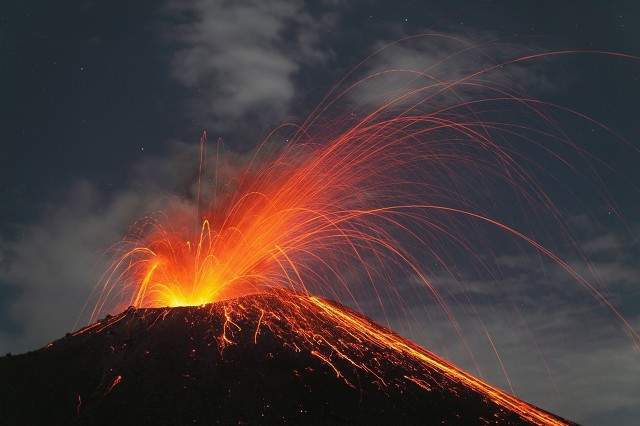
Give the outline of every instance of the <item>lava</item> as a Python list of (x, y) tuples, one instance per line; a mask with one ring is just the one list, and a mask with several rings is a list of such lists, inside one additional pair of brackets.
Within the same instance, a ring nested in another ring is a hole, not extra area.
[[(423, 94), (407, 109), (407, 93), (374, 111), (332, 135), (323, 130), (314, 135), (312, 124), (305, 124), (290, 138), (267, 153), (268, 140), (260, 145), (249, 164), (239, 169), (224, 191), (216, 185), (204, 192), (200, 185), (205, 164), (206, 132), (202, 135), (196, 204), (192, 211), (171, 211), (142, 220), (121, 244), (121, 252), (105, 274), (91, 320), (106, 310), (136, 307), (195, 306), (274, 288), (287, 288), (309, 294), (323, 295), (358, 306), (364, 298), (376, 300), (381, 310), (403, 310), (405, 304), (395, 283), (408, 279), (419, 281), (448, 317), (457, 334), (463, 339), (459, 324), (437, 288), (433, 284), (423, 256), (428, 256), (442, 270), (451, 274), (452, 266), (442, 248), (444, 240), (478, 260), (480, 256), (469, 239), (467, 229), (485, 223), (524, 243), (565, 270), (613, 312), (639, 349), (640, 337), (602, 293), (561, 258), (532, 237), (491, 216), (472, 201), (485, 176), (496, 179), (518, 194), (518, 200), (537, 210), (536, 199), (557, 219), (558, 212), (524, 161), (498, 138), (487, 132), (493, 130), (550, 151), (545, 143), (532, 140), (525, 130), (539, 135), (541, 131), (524, 126), (480, 120), (483, 110), (472, 109), (467, 118), (463, 113), (481, 101), (467, 101), (430, 112), (421, 112), (417, 107), (425, 102)], [(539, 115), (536, 103), (513, 97), (512, 101)], [(503, 97), (483, 100), (488, 104), (506, 102)], [(403, 113), (393, 112), (394, 103), (403, 106)], [(435, 90), (446, 90), (434, 83)]]
[[(536, 174), (540, 165), (525, 155), (527, 149), (571, 169), (570, 159), (553, 147), (584, 154), (555, 123), (548, 110), (554, 107), (512, 92), (483, 78), (500, 67), (492, 66), (452, 81), (434, 81), (391, 98), (381, 106), (329, 121), (325, 112), (362, 80), (327, 98), (305, 122), (282, 137), (277, 129), (261, 143), (250, 160), (236, 170), (231, 178), (219, 179), (217, 163), (212, 163), (216, 178), (207, 180), (206, 132), (201, 138), (197, 188), (191, 209), (172, 209), (139, 221), (119, 247), (119, 253), (99, 284), (92, 320), (112, 309), (200, 306), (223, 301), (222, 333), (217, 337), (220, 350), (235, 344), (233, 335), (242, 331), (248, 314), (255, 323), (251, 340), (257, 345), (265, 328), (278, 335), (285, 324), (298, 338), (288, 343), (296, 351), (306, 351), (336, 375), (349, 388), (359, 387), (342, 366), (351, 365), (382, 387), (414, 385), (427, 393), (437, 385), (423, 370), (438, 370), (449, 382), (455, 382), (528, 421), (541, 424), (561, 424), (562, 421), (491, 386), (404, 339), (372, 325), (367, 319), (324, 300), (321, 296), (356, 307), (373, 299), (382, 313), (406, 311), (407, 302), (401, 286), (414, 281), (438, 304), (475, 363), (458, 321), (433, 279), (436, 270), (456, 276), (445, 246), (456, 248), (488, 270), (482, 251), (470, 238), (471, 231), (485, 225), (506, 234), (563, 269), (613, 313), (639, 349), (640, 336), (598, 289), (538, 239), (495, 216), (495, 199), (484, 192), (494, 184), (509, 192), (525, 212), (543, 212), (564, 230), (561, 215)], [(389, 380), (378, 359), (367, 354), (373, 347), (406, 370), (401, 382)], [(274, 293), (287, 310), (277, 312), (261, 302), (248, 308), (242, 296)], [(320, 329), (302, 311), (330, 320), (348, 340)], [(501, 106), (525, 115), (530, 122), (503, 122), (494, 113)], [(509, 375), (488, 330), (483, 328), (509, 385)], [(458, 90), (480, 88), (484, 96), (477, 99), (460, 96)], [(103, 329), (99, 322), (80, 332), (97, 333)], [(523, 62), (535, 57), (527, 56), (504, 64)], [(277, 293), (283, 288), (294, 292)]]
[[(85, 424), (151, 423), (156, 424), (217, 423), (368, 424), (374, 423), (519, 424), (563, 425), (569, 422), (506, 393), (462, 371), (445, 360), (340, 304), (321, 298), (279, 289), (270, 289), (263, 292), (196, 307), (128, 309), (117, 315), (99, 321), (32, 353), (0, 359), (0, 372), (6, 380), (0, 392), (7, 409), (4, 418), (8, 424), (40, 423)], [(22, 410), (26, 401), (38, 410)]]

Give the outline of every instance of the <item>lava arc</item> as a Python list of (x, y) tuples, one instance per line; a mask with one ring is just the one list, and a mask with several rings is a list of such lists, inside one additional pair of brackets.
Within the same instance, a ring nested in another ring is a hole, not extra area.
[[(440, 277), (456, 278), (453, 248), (473, 262), (477, 269), (490, 270), (490, 260), (472, 236), (480, 226), (498, 231), (562, 269), (611, 311), (639, 349), (640, 336), (595, 286), (533, 236), (500, 219), (492, 189), (523, 209), (527, 224), (541, 216), (565, 230), (560, 214), (541, 182), (539, 162), (554, 161), (571, 170), (570, 161), (553, 148), (584, 154), (555, 123), (546, 110), (553, 106), (513, 94), (483, 78), (497, 67), (490, 67), (453, 81), (431, 80), (368, 111), (328, 118), (325, 112), (360, 81), (326, 99), (302, 125), (277, 129), (256, 149), (252, 157), (226, 174), (221, 172), (223, 160), (212, 161), (206, 154), (206, 133), (201, 137), (196, 189), (183, 202), (137, 222), (118, 248), (118, 254), (99, 284), (91, 319), (134, 306), (114, 319), (95, 323), (75, 336), (86, 340), (113, 328), (113, 323), (136, 318), (153, 328), (176, 315), (199, 330), (205, 311), (217, 318), (214, 326), (220, 333), (212, 340), (199, 335), (192, 339), (194, 356), (201, 360), (202, 345), (215, 342), (221, 357), (251, 341), (258, 346), (264, 332), (281, 347), (314, 361), (296, 372), (323, 365), (348, 389), (368, 389), (363, 395), (379, 395), (371, 386), (382, 392), (430, 392), (436, 388), (443, 399), (472, 395), (478, 406), (490, 407), (491, 418), (474, 417), (475, 421), (509, 421), (559, 425), (565, 421), (523, 402), (466, 373), (416, 345), (327, 300), (335, 300), (362, 312), (361, 305), (374, 304), (383, 315), (407, 312), (416, 286), (436, 305), (475, 364), (462, 327), (435, 280)], [(108, 389), (124, 388), (134, 373), (130, 369), (113, 377)], [(501, 107), (509, 110), (504, 116), (524, 116), (524, 122), (502, 122), (495, 113)], [(483, 96), (476, 99), (458, 95), (459, 89), (479, 89)], [(509, 384), (509, 377), (488, 330), (483, 327)], [(441, 419), (449, 422), (451, 414), (462, 418), (467, 414), (454, 410)], [(527, 56), (505, 64), (530, 60)], [(527, 152), (540, 156), (530, 160)], [(209, 374), (200, 370), (186, 374)]]

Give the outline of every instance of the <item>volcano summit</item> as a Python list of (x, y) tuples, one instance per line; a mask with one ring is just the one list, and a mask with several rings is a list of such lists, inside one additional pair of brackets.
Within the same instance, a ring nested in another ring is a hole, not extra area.
[(2, 415), (5, 424), (142, 424), (165, 425), (202, 424), (355, 424), (568, 424), (564, 420), (507, 394), (460, 370), (433, 354), (337, 303), (284, 290), (276, 290), (197, 307), (130, 309), (81, 329), (36, 351), (0, 360)]

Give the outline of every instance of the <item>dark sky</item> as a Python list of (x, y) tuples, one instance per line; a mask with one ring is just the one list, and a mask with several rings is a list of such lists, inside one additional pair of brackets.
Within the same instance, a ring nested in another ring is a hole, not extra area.
[[(37, 213), (36, 206), (46, 200), (47, 196), (81, 177), (105, 187), (122, 185), (125, 178), (120, 171), (147, 153), (163, 153), (171, 139), (193, 140), (207, 123), (192, 117), (183, 105), (197, 94), (197, 88), (186, 88), (171, 75), (170, 68), (177, 45), (167, 38), (173, 20), (158, 2), (72, 2), (63, 5), (44, 2), (14, 2), (2, 15), (3, 87), (3, 131), (2, 180), (3, 184), (2, 223), (21, 222)], [(428, 2), (414, 1), (389, 5), (367, 2), (338, 7), (310, 5), (309, 10), (333, 11), (340, 15), (338, 24), (323, 34), (323, 47), (334, 51), (329, 63), (312, 71), (311, 87), (305, 89), (303, 106), (308, 110), (343, 73), (364, 57), (377, 40), (391, 40), (395, 34), (413, 34), (429, 31), (472, 32), (490, 31), (503, 39), (533, 41), (550, 48), (600, 49), (639, 54), (640, 30), (636, 24), (640, 7), (634, 2), (520, 2), (516, 5), (505, 2)], [(618, 67), (599, 60), (579, 68), (579, 84), (591, 85), (587, 99), (579, 96), (580, 90), (562, 93), (562, 105), (580, 106), (581, 112), (592, 114), (619, 131), (633, 133), (638, 126), (634, 119), (633, 97), (621, 96), (637, 89), (638, 71), (632, 67)]]
[[(105, 249), (121, 237), (127, 225), (149, 207), (161, 207), (162, 196), (183, 190), (191, 171), (184, 169), (184, 152), (191, 153), (203, 127), (214, 137), (223, 136), (229, 151), (246, 152), (271, 128), (285, 120), (302, 120), (340, 77), (382, 43), (415, 34), (436, 32), (483, 44), (483, 51), (502, 58), (532, 51), (601, 50), (640, 56), (640, 3), (633, 1), (478, 1), (310, 2), (277, 0), (267, 5), (260, 2), (189, 1), (173, 2), (11, 1), (0, 11), (0, 75), (2, 148), (0, 158), (0, 351), (18, 352), (38, 347), (71, 329), (103, 265)], [(634, 327), (640, 328), (639, 253), (640, 213), (637, 101), (640, 97), (640, 61), (586, 53), (539, 61), (512, 74), (513, 84), (537, 98), (577, 110), (598, 120), (630, 142), (628, 146), (585, 120), (567, 119), (562, 125), (579, 145), (612, 167), (597, 171), (604, 177), (602, 187), (621, 209), (620, 217), (580, 179), (564, 181), (574, 195), (559, 207), (579, 237), (578, 243), (606, 279), (606, 291)], [(527, 311), (532, 331), (540, 330), (539, 345), (548, 347), (545, 364), (530, 357), (533, 345), (517, 348), (523, 333), (509, 331), (499, 304), (487, 308), (486, 322), (501, 340), (518, 395), (586, 424), (632, 424), (640, 415), (640, 360), (622, 331), (598, 310), (587, 300), (572, 306), (569, 295), (549, 326), (547, 312)], [(418, 67), (451, 47), (430, 39), (393, 52), (377, 65), (390, 67), (397, 61)], [(435, 321), (429, 333), (410, 337), (471, 369)], [(509, 279), (530, 286), (550, 278), (514, 254)], [(479, 350), (487, 380), (500, 386), (506, 386), (493, 358)], [(452, 60), (446, 72), (461, 72), (474, 64)], [(540, 369), (549, 367), (555, 380), (542, 379)], [(548, 174), (563, 177), (564, 171), (551, 168)], [(486, 345), (484, 339), (471, 337), (472, 344)], [(398, 323), (395, 328), (405, 331), (407, 324)], [(571, 285), (565, 276), (558, 285)], [(473, 276), (470, 286), (482, 280)]]

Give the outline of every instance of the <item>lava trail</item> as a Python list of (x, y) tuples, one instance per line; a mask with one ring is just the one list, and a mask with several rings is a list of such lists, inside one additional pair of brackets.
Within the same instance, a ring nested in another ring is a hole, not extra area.
[(285, 290), (270, 291), (197, 307), (129, 309), (120, 314), (97, 322), (31, 353), (0, 359), (4, 424), (211, 424), (215, 423), (372, 424), (532, 424), (561, 425), (569, 422), (507, 394), (460, 370), (441, 358), (337, 303)]

